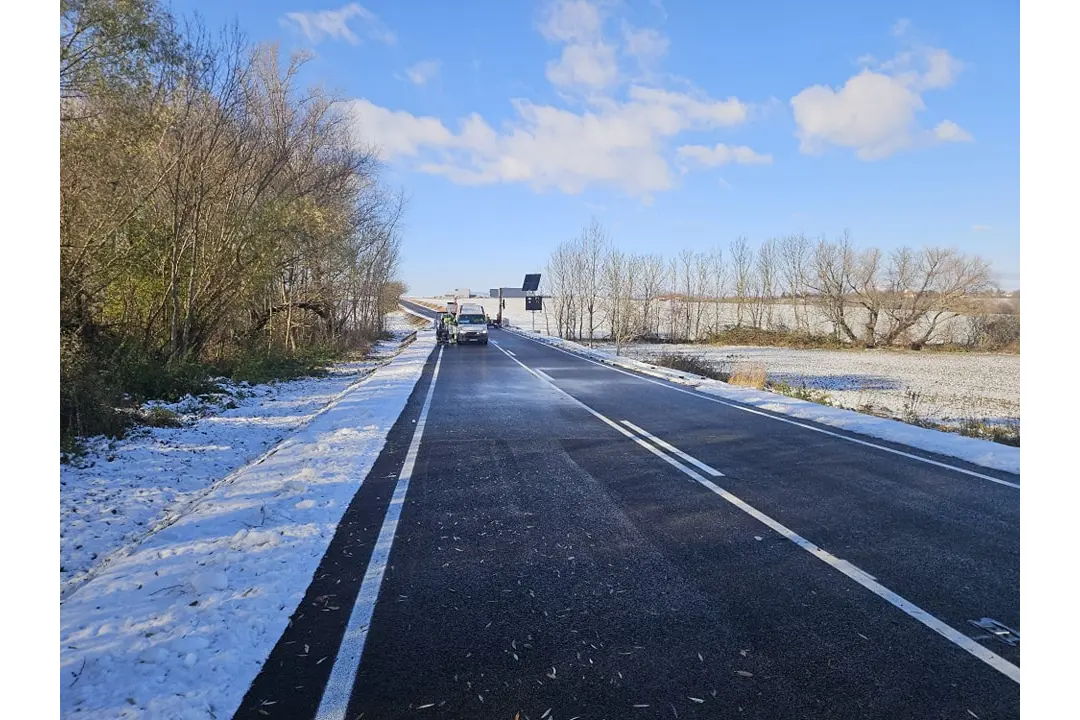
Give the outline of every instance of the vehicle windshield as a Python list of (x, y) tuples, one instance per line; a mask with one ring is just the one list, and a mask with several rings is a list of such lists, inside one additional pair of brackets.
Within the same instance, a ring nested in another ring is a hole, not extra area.
[(486, 317), (483, 315), (461, 315), (459, 318), (459, 323), (464, 325), (471, 324), (475, 324), (486, 325)]

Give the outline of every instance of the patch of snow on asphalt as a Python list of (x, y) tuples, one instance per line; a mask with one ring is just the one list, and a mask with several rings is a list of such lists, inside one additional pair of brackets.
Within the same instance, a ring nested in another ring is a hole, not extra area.
[[(515, 327), (509, 329), (522, 335), (610, 365), (622, 367), (693, 388), (703, 393), (781, 414), (889, 441), (959, 459), (988, 468), (1014, 473), (1020, 473), (1020, 449), (989, 441), (921, 427), (896, 420), (881, 418), (847, 409), (826, 406), (770, 392), (737, 387), (723, 382), (655, 366), (641, 360), (594, 348), (590, 349), (577, 343)], [(995, 378), (982, 378), (985, 385), (999, 384), (1008, 390), (1010, 380), (1000, 381)], [(960, 378), (943, 376), (941, 382), (951, 382), (958, 386)], [(1019, 358), (1016, 358), (1016, 381), (1018, 386)], [(851, 353), (837, 353), (847, 362)], [(658, 346), (669, 352), (673, 346)], [(1017, 397), (1016, 411), (1019, 416), (1019, 401)], [(702, 351), (702, 346), (695, 346), (696, 351)]]
[[(276, 452), (213, 487), (172, 524), (152, 534), (99, 570), (61, 603), (61, 707), (64, 718), (226, 718), (232, 715), (298, 605), (345, 509), (378, 456), (435, 346), (433, 333), (423, 333), (388, 364), (336, 400), (283, 442)], [(334, 394), (334, 381), (324, 378), (288, 395), (293, 409), (277, 417), (313, 407)], [(180, 477), (184, 464), (162, 466), (153, 485), (194, 484)], [(159, 448), (140, 455), (144, 467), (163, 462), (168, 453)], [(201, 441), (203, 448), (235, 442), (209, 431)], [(192, 461), (203, 484), (212, 473), (207, 461)], [(223, 415), (216, 416), (221, 428), (251, 425)]]

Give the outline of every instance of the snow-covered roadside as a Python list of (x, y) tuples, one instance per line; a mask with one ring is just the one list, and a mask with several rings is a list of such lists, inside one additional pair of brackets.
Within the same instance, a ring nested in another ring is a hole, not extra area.
[(716, 380), (656, 366), (634, 359), (586, 347), (574, 342), (532, 332), (520, 327), (506, 328), (531, 339), (549, 344), (603, 363), (627, 369), (690, 387), (707, 394), (778, 413), (960, 459), (983, 467), (1015, 473), (1020, 473), (1020, 449), (988, 441), (920, 427), (895, 420), (876, 417), (845, 409), (825, 406), (769, 392), (738, 387)]
[(61, 707), (63, 717), (98, 718), (224, 718), (232, 715), (303, 595), (345, 509), (381, 451), (389, 431), (403, 409), (435, 344), (433, 334), (426, 331), (389, 363), (337, 399), (332, 406), (302, 427), (261, 463), (249, 465), (228, 481), (219, 483), (179, 520), (147, 538), (128, 554), (114, 560), (61, 604)]
[(378, 342), (366, 360), (333, 364), (326, 376), (251, 386), (219, 381), (223, 392), (210, 399), (187, 397), (176, 403), (149, 402), (147, 406), (171, 410), (183, 421), (182, 428), (143, 428), (118, 441), (100, 437), (88, 439), (86, 454), (76, 462), (60, 467), (60, 575), (62, 599), (86, 581), (111, 555), (128, 546), (183, 509), (183, 505), (218, 481), (272, 449), (288, 434), (305, 423), (347, 389), (386, 362), (398, 351), (401, 341), (415, 330), (402, 312), (387, 315), (387, 328), (394, 339)]

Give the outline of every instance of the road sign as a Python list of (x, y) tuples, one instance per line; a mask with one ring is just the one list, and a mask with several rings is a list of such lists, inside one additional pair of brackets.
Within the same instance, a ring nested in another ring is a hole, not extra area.
[(528, 311), (543, 311), (542, 299), (543, 300), (542, 296), (527, 296), (525, 299), (525, 309)]

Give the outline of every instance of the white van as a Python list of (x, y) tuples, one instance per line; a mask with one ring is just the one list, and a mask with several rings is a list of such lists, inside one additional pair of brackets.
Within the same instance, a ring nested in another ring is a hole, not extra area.
[(457, 344), (464, 344), (470, 342), (476, 342), (484, 345), (488, 345), (488, 319), (483, 307), (477, 304), (467, 303), (461, 306), (457, 316), (457, 321), (454, 326)]

